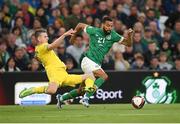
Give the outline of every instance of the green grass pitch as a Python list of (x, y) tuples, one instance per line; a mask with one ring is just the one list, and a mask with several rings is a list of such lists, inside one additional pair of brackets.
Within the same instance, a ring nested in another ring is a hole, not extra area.
[(165, 123), (180, 123), (180, 104), (146, 104), (143, 108), (139, 110), (135, 109), (129, 104), (94, 104), (89, 107), (90, 108), (85, 108), (84, 106), (80, 105), (69, 105), (63, 106), (63, 109), (59, 110), (57, 109), (55, 105), (37, 106), (16, 106), (18, 105), (10, 106), (0, 106), (0, 123), (12, 122), (21, 123), (19, 122), (26, 123), (45, 123), (43, 122), (50, 123), (74, 123), (72, 122), (81, 123), (115, 123), (113, 122), (120, 123), (126, 123), (124, 122), (133, 123), (147, 123), (155, 123), (153, 122), (160, 123), (158, 122)]

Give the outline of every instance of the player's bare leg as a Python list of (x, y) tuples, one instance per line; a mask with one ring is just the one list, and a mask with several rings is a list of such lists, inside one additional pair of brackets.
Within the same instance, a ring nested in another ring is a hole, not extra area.
[[(96, 87), (93, 89), (97, 89), (108, 79), (108, 75), (103, 71), (105, 70), (99, 69), (93, 72), (96, 77), (100, 77), (96, 79), (94, 83), (94, 87)], [(91, 96), (96, 92), (94, 91), (90, 92), (86, 92), (82, 100), (79, 101), (86, 107), (89, 107), (89, 100), (90, 96)]]

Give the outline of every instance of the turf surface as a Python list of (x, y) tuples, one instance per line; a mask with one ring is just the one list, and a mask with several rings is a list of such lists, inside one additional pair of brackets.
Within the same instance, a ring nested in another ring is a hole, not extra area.
[(81, 105), (68, 105), (63, 107), (63, 109), (59, 110), (57, 109), (55, 105), (37, 106), (0, 106), (0, 123), (12, 122), (35, 123), (43, 122), (50, 123), (55, 123), (53, 122), (60, 123), (71, 123), (76, 122), (89, 123), (93, 122), (102, 123), (106, 122), (107, 123), (116, 122), (118, 123), (123, 122), (127, 122), (132, 123), (139, 122), (146, 123), (146, 122), (150, 123), (154, 123), (154, 122), (158, 123), (160, 122), (165, 123), (176, 122), (180, 123), (180, 104), (172, 104), (168, 105), (160, 104), (149, 105), (151, 104), (145, 105), (143, 109), (138, 110), (134, 109), (133, 108), (130, 104), (101, 104), (97, 105), (91, 105), (90, 108), (86, 108)]

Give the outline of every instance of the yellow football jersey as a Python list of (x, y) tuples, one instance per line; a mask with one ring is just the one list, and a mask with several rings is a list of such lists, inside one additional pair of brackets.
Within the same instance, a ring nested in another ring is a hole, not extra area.
[(48, 43), (42, 43), (44, 44), (37, 45), (35, 49), (35, 55), (37, 58), (42, 64), (46, 70), (52, 69), (63, 68), (66, 70), (66, 66), (65, 65), (58, 57), (53, 50), (48, 50)]
[(82, 77), (81, 75), (77, 75), (69, 74), (66, 72), (66, 67), (64, 63), (60, 60), (53, 50), (48, 50), (48, 43), (44, 43), (37, 46), (36, 45), (35, 51), (35, 55), (37, 59), (41, 62), (45, 69), (49, 80), (49, 83), (53, 82), (58, 84), (60, 86), (74, 86), (78, 84), (82, 83)]

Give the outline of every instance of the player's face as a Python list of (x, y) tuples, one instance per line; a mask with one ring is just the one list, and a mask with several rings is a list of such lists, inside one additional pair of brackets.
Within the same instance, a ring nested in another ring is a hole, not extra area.
[(38, 41), (43, 42), (41, 43), (48, 42), (49, 38), (47, 34), (48, 33), (41, 33), (38, 38)]
[(103, 29), (106, 34), (110, 34), (112, 29), (113, 29), (113, 22), (111, 21), (105, 21), (107, 22), (103, 23)]

